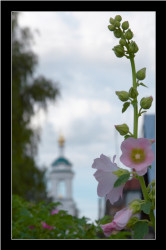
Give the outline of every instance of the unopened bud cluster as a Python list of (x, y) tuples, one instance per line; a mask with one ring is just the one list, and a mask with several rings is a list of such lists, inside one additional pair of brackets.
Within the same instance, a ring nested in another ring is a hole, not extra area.
[[(117, 57), (121, 57), (126, 56), (127, 58), (132, 57), (134, 57), (134, 54), (138, 52), (138, 50), (139, 50), (137, 45), (134, 41), (130, 40), (132, 39), (134, 35), (130, 28), (129, 27), (129, 22), (127, 21), (125, 21), (121, 23), (122, 19), (123, 18), (119, 15), (116, 15), (115, 18), (113, 18), (111, 17), (109, 21), (111, 23), (108, 25), (108, 29), (113, 32), (115, 37), (118, 38), (120, 38), (119, 43), (119, 45), (115, 46), (113, 49), (114, 52)], [(128, 50), (125, 50), (126, 49)]]

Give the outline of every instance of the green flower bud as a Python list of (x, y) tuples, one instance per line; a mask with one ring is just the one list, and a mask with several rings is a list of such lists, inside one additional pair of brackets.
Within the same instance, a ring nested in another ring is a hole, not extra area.
[(119, 21), (115, 21), (114, 26), (118, 28), (120, 27), (120, 22)]
[(129, 220), (126, 226), (128, 228), (132, 228), (135, 223), (138, 222), (139, 218), (138, 220), (138, 217), (136, 217), (132, 216)]
[(109, 20), (110, 24), (114, 24), (115, 20), (111, 17)]
[(143, 68), (136, 73), (136, 77), (138, 80), (142, 80), (145, 79), (146, 75), (146, 68)]
[(118, 177), (120, 177), (122, 175), (130, 173), (128, 172), (130, 171), (120, 168), (116, 171), (111, 172), (116, 175)]
[(108, 25), (108, 29), (111, 31), (114, 31), (115, 30), (115, 26), (113, 25)]
[(122, 39), (122, 37), (119, 41), (120, 45), (125, 46), (126, 44), (126, 43), (125, 39)]
[(117, 96), (118, 96), (120, 100), (124, 102), (125, 100), (126, 102), (129, 98), (129, 93), (125, 91), (117, 91), (115, 92)]
[(114, 29), (114, 35), (116, 38), (120, 38), (122, 34), (122, 31), (120, 29), (116, 29), (115, 31)]
[(131, 87), (129, 91), (129, 96), (134, 99), (135, 98), (138, 96), (138, 92), (135, 88)]
[(122, 23), (122, 26), (123, 30), (127, 30), (129, 27), (129, 23), (130, 22), (126, 21)]
[(118, 58), (119, 57), (123, 57), (124, 55), (124, 50), (123, 46), (119, 45), (116, 46), (112, 49)]
[(123, 18), (119, 15), (116, 15), (115, 18), (115, 20), (120, 22), (122, 19)]
[(140, 212), (141, 208), (141, 205), (139, 201), (136, 200), (134, 201), (131, 203), (130, 202), (129, 208), (133, 210), (133, 214)]
[(133, 32), (129, 29), (128, 29), (125, 34), (126, 39), (129, 40), (133, 38)]
[(150, 193), (149, 192), (149, 197), (151, 200), (155, 200), (155, 187), (152, 187), (152, 189)]
[(152, 96), (148, 97), (143, 97), (140, 102), (140, 104), (141, 108), (145, 109), (149, 109), (150, 108), (152, 104), (153, 98)]
[(139, 49), (137, 45), (134, 41), (131, 41), (130, 45), (129, 43), (129, 52), (134, 53), (136, 53)]
[(128, 128), (127, 124), (124, 124), (120, 125), (115, 125), (116, 130), (121, 134), (119, 135), (126, 135), (129, 131), (129, 126)]

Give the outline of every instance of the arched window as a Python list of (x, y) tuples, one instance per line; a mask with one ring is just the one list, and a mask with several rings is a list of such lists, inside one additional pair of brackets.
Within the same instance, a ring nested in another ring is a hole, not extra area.
[(66, 181), (62, 180), (59, 182), (58, 189), (58, 197), (65, 198), (66, 196), (66, 187), (65, 182)]

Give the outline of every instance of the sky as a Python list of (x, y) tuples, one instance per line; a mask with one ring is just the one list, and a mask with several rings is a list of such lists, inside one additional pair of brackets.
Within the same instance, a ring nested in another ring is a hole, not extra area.
[[(126, 123), (133, 132), (133, 110), (132, 106), (128, 108), (126, 112), (121, 112), (123, 104), (114, 92), (123, 90), (128, 91), (132, 84), (132, 75), (130, 61), (125, 57), (121, 58), (117, 58), (112, 49), (120, 41), (108, 30), (109, 18), (118, 15), (122, 15), (122, 21), (129, 21), (130, 27), (134, 34), (133, 40), (137, 43), (139, 50), (136, 55), (135, 59), (136, 71), (142, 68), (146, 67), (146, 79), (142, 82), (149, 87), (138, 87), (139, 94), (138, 101), (140, 101), (142, 97), (153, 96), (153, 104), (146, 114), (155, 114), (155, 12), (124, 12), (104, 12), (100, 11), (96, 12), (73, 12), (21, 12), (19, 19), (19, 25), (22, 27), (29, 27), (34, 35), (34, 42), (31, 47), (33, 51), (37, 54), (39, 62), (35, 72), (35, 76), (42, 75), (58, 84), (61, 94), (56, 102), (48, 104), (47, 112), (36, 108), (36, 113), (31, 122), (31, 126), (35, 128), (39, 127), (41, 131), (41, 138), (38, 148), (38, 153), (36, 160), (39, 166), (50, 168), (51, 163), (59, 156), (58, 139), (61, 132), (65, 138), (65, 145), (64, 154), (70, 161), (73, 165), (73, 170), (75, 174), (73, 181), (73, 198), (78, 208), (80, 217), (85, 216), (89, 218), (93, 221), (98, 219), (98, 208), (97, 183), (93, 175), (95, 171), (92, 167), (93, 162), (95, 158), (99, 158), (102, 153), (112, 158), (116, 154), (116, 162), (119, 167), (125, 167), (119, 160), (121, 153), (120, 146), (124, 138), (116, 131), (114, 125)], [(138, 136), (142, 138), (143, 115), (139, 120)]]

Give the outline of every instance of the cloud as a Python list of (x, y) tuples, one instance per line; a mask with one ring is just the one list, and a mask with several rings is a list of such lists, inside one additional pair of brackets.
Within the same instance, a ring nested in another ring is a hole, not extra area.
[[(23, 26), (28, 24), (34, 29), (38, 28), (40, 33), (39, 37), (36, 36), (36, 43), (34, 47), (41, 59), (47, 62), (54, 58), (58, 61), (63, 58), (67, 59), (71, 58), (77, 62), (81, 60), (84, 63), (92, 64), (101, 63), (105, 66), (117, 66), (119, 63), (119, 58), (115, 57), (112, 51), (112, 47), (117, 44), (117, 40), (109, 30), (108, 31), (109, 18), (118, 14), (122, 15), (123, 20), (129, 20), (130, 25), (135, 35), (134, 37), (136, 40), (140, 49), (138, 56), (139, 61), (146, 58), (143, 56), (146, 54), (147, 61), (150, 65), (154, 64), (154, 53), (151, 52), (155, 50), (155, 12), (104, 12), (99, 12), (23, 12), (20, 24)], [(126, 58), (122, 58), (121, 61), (126, 61)]]

